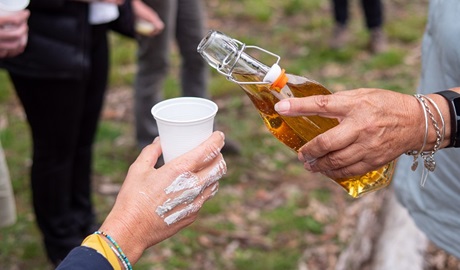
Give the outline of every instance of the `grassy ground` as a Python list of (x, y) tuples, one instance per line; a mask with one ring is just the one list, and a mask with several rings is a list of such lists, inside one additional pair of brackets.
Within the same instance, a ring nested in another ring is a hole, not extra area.
[[(349, 242), (351, 223), (347, 219), (347, 209), (355, 202), (329, 180), (305, 172), (293, 153), (273, 138), (263, 126), (260, 118), (242, 91), (213, 71), (210, 89), (212, 97), (219, 105), (217, 120), (218, 127), (243, 146), (241, 157), (226, 157), (229, 170), (216, 197), (204, 207), (197, 222), (173, 237), (148, 250), (135, 268), (142, 269), (305, 269), (333, 269), (340, 250)], [(291, 73), (304, 75), (321, 82), (333, 91), (363, 87), (378, 87), (411, 94), (416, 87), (420, 61), (420, 42), (426, 20), (427, 0), (410, 1), (394, 0), (385, 1), (386, 15), (385, 31), (388, 35), (390, 47), (386, 53), (372, 55), (366, 49), (368, 34), (363, 27), (363, 22), (357, 1), (352, 1), (351, 40), (348, 47), (340, 51), (330, 51), (327, 46), (332, 26), (329, 1), (315, 0), (306, 1), (294, 0), (279, 1), (269, 0), (207, 0), (209, 28), (217, 29), (248, 44), (261, 46), (281, 56), (281, 65)], [(99, 218), (103, 219), (114, 200), (117, 187), (123, 181), (126, 170), (137, 154), (133, 139), (132, 106), (132, 84), (135, 71), (135, 42), (113, 35), (111, 85), (95, 145), (94, 199)], [(0, 269), (49, 269), (43, 250), (31, 207), (28, 173), (30, 166), (30, 139), (24, 116), (5, 73), (0, 73), (0, 138), (5, 149), (18, 207), (18, 223), (14, 226), (0, 230)], [(165, 84), (166, 97), (179, 96), (177, 76), (179, 62), (177, 53), (173, 53), (171, 73)]]

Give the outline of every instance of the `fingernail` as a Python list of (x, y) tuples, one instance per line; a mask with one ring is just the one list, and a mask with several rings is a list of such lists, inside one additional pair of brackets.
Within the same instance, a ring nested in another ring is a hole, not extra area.
[(304, 163), (305, 161), (306, 163), (306, 161), (303, 154), (300, 152), (298, 154), (298, 160)]
[(316, 162), (317, 158), (314, 158), (306, 154), (304, 154), (300, 152), (299, 151), (298, 158), (299, 160), (303, 162), (306, 162), (310, 164), (314, 164)]
[(305, 156), (304, 159), (305, 157), (306, 162), (310, 164), (311, 165), (315, 164), (317, 160), (317, 158), (309, 158)]
[(308, 164), (313, 165), (317, 160), (317, 158), (313, 158), (308, 155), (304, 154), (300, 152), (298, 154), (298, 160), (305, 163), (310, 163)]
[(225, 134), (223, 132), (219, 131), (219, 133), (224, 140), (225, 140)]
[(154, 143), (158, 141), (159, 140), (159, 136), (158, 136), (156, 137), (155, 137), (152, 143)]
[(290, 102), (286, 100), (282, 100), (275, 104), (274, 108), (277, 112), (281, 113), (285, 113), (289, 111), (290, 107)]

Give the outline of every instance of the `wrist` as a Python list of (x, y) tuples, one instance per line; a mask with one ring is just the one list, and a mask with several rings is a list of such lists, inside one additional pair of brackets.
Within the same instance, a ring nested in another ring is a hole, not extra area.
[[(426, 95), (416, 94), (414, 96), (422, 107), (424, 118), (425, 126), (424, 141), (419, 151), (413, 150), (406, 153), (407, 154), (413, 156), (414, 158), (411, 168), (413, 172), (417, 169), (418, 161), (418, 156), (422, 157), (425, 170), (432, 172), (436, 169), (436, 163), (434, 157), (435, 153), (440, 149), (443, 143), (445, 135), (445, 122), (443, 114), (436, 101)], [(434, 142), (433, 146), (430, 146), (433, 136), (428, 134), (432, 133), (429, 128), (429, 122), (431, 122), (435, 136)], [(423, 186), (427, 178), (422, 176), (421, 185)]]
[(99, 231), (103, 232), (110, 236), (119, 246), (132, 265), (136, 263), (142, 255), (145, 249), (144, 244), (140, 236), (132, 231), (128, 225), (123, 221), (125, 220), (121, 218), (117, 218), (111, 219), (109, 216), (104, 222), (100, 228)]
[(406, 146), (406, 152), (419, 153), (424, 150), (428, 150), (427, 143), (429, 139), (429, 126), (428, 126), (426, 113), (422, 105), (419, 100), (412, 95), (408, 95), (408, 100), (403, 107), (407, 109), (407, 113), (405, 125), (411, 128), (402, 135), (408, 138)]

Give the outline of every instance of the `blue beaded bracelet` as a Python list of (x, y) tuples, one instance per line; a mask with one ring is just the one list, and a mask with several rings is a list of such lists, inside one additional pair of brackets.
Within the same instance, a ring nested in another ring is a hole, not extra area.
[(129, 261), (125, 254), (123, 252), (121, 248), (115, 240), (104, 232), (100, 231), (97, 231), (93, 233), (96, 234), (101, 235), (105, 237), (111, 242), (118, 252), (117, 256), (119, 257), (119, 258), (123, 263), (127, 270), (132, 270), (132, 266)]

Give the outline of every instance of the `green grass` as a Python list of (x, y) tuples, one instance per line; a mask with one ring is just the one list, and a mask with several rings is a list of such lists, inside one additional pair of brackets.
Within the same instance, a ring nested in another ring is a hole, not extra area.
[[(299, 208), (295, 205), (291, 206), (281, 207), (266, 213), (263, 218), (268, 220), (272, 225), (270, 228), (270, 234), (274, 235), (287, 234), (294, 232), (300, 232), (304, 233), (309, 232), (316, 234), (321, 234), (323, 231), (323, 225), (310, 216), (299, 216), (295, 215), (295, 210)], [(289, 220), (289, 222), (285, 221)]]
[(0, 91), (0, 103), (2, 103), (8, 100), (11, 96), (11, 87), (12, 87), (8, 76), (6, 72), (0, 70), (0, 89), (3, 89), (1, 90)]
[(115, 87), (120, 86), (133, 85), (136, 68), (136, 42), (120, 35), (110, 35), (111, 49), (111, 58), (110, 60), (112, 65), (110, 69), (109, 80), (110, 86)]
[[(212, 97), (220, 105), (216, 120), (217, 128), (225, 132), (227, 137), (239, 142), (243, 149), (240, 157), (226, 157), (228, 172), (221, 182), (219, 194), (203, 207), (196, 222), (173, 237), (146, 251), (134, 269), (297, 269), (305, 250), (324, 247), (332, 242), (340, 247), (346, 246), (346, 240), (336, 235), (326, 236), (336, 231), (334, 226), (350, 200), (338, 186), (319, 176), (306, 173), (295, 154), (274, 138), (263, 125), (258, 113), (240, 88), (212, 69), (209, 90)], [(327, 46), (332, 25), (328, 2), (319, 0), (308, 1), (294, 0), (281, 1), (267, 0), (217, 0), (205, 2), (208, 6), (209, 28), (219, 30), (250, 45), (260, 46), (281, 56), (281, 65), (290, 73), (303, 75), (320, 82), (333, 91), (365, 87), (383, 88), (412, 94), (417, 84), (420, 62), (417, 56), (426, 18), (426, 1), (409, 2), (396, 0), (384, 1), (389, 11), (386, 15), (385, 31), (389, 34), (390, 50), (374, 56), (366, 51), (368, 34), (363, 27), (362, 15), (357, 2), (352, 5), (352, 18), (350, 27), (353, 37), (347, 47), (339, 51), (330, 51)], [(29, 178), (31, 147), (29, 131), (23, 113), (6, 74), (3, 70), (0, 74), (0, 139), (5, 150), (18, 208), (18, 223), (14, 226), (0, 230), (0, 269), (49, 269), (32, 212)], [(123, 181), (128, 167), (137, 155), (131, 111), (122, 117), (103, 117), (96, 138), (94, 163), (95, 191), (101, 182), (119, 184)], [(136, 69), (136, 42), (117, 35), (111, 35), (112, 49), (111, 53), (110, 90), (108, 94), (127, 93), (111, 105), (115, 108), (130, 108)], [(171, 71), (164, 83), (166, 99), (180, 95), (179, 70), (179, 55), (174, 49), (171, 61)], [(103, 220), (114, 200), (114, 196), (95, 192), (94, 199), (99, 219)], [(274, 61), (272, 57), (262, 56), (268, 62)]]
[(280, 250), (277, 252), (268, 252), (261, 250), (254, 250), (246, 250), (243, 252), (238, 252), (235, 259), (235, 269), (241, 269), (264, 270), (277, 270), (292, 269), (296, 269), (297, 263), (297, 259), (300, 255), (298, 251), (286, 250)]

